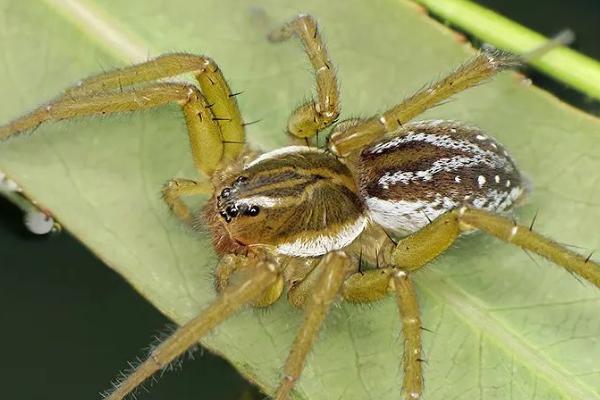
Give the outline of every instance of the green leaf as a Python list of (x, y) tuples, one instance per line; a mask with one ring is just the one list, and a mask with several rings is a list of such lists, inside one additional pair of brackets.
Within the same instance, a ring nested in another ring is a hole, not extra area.
[[(44, 3), (0, 0), (0, 36), (4, 56), (0, 65), (0, 121), (7, 121), (48, 99), (82, 77), (159, 54), (177, 50), (208, 54), (218, 61), (235, 91), (244, 90), (239, 102), (247, 121), (263, 119), (247, 131), (251, 142), (266, 149), (285, 144), (284, 128), (288, 114), (314, 87), (306, 58), (297, 43), (271, 44), (264, 39), (265, 29), (306, 10), (319, 19), (340, 76), (344, 117), (370, 115), (393, 104), (470, 56), (474, 51), (454, 41), (452, 34), (403, 1), (335, 2), (305, 1), (301, 4), (277, 1), (207, 0), (202, 2), (149, 0), (139, 1), (48, 0)], [(547, 262), (483, 235), (469, 235), (427, 268), (415, 274), (425, 327), (434, 332), (424, 332), (426, 399), (600, 399), (600, 292)], [(12, 177), (111, 267), (117, 271), (161, 311), (181, 324), (215, 297), (211, 276), (216, 260), (206, 235), (185, 231), (167, 211), (158, 194), (162, 183), (172, 177), (194, 177), (183, 120), (176, 106), (130, 115), (44, 125), (33, 134), (0, 144), (0, 169)], [(527, 205), (517, 213), (526, 224), (539, 209), (536, 229), (563, 242), (589, 249), (600, 247), (599, 122), (530, 86), (517, 74), (507, 72), (493, 81), (456, 97), (454, 101), (423, 116), (464, 120), (485, 128), (509, 148), (536, 188)], [(396, 307), (391, 298), (368, 306), (344, 304), (332, 312), (297, 387), (298, 399), (398, 399), (402, 378), (402, 341)], [(249, 309), (228, 321), (202, 342), (206, 347), (223, 355), (246, 376), (272, 394), (302, 315), (282, 300), (265, 312)]]

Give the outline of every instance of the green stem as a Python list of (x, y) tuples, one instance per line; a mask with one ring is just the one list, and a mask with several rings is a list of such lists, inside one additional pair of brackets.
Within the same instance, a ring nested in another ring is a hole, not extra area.
[[(545, 43), (547, 38), (509, 19), (486, 8), (467, 0), (413, 0), (424, 6), (433, 14), (447, 21), (465, 31), (496, 47), (508, 50), (517, 54), (523, 54)], [(531, 64), (544, 73), (595, 98), (600, 100), (600, 62), (569, 48), (560, 47), (532, 61)]]

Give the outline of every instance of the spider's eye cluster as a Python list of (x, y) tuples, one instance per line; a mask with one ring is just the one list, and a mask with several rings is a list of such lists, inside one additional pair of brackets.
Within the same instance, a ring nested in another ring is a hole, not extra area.
[(231, 186), (225, 187), (221, 190), (221, 192), (217, 197), (217, 203), (219, 210), (219, 215), (228, 223), (232, 221), (235, 218), (241, 215), (250, 216), (255, 216), (259, 214), (260, 210), (258, 206), (245, 203), (243, 199), (239, 199), (239, 188), (248, 181), (248, 177), (244, 176), (240, 176), (236, 178)]
[(245, 214), (251, 216), (255, 216), (259, 214), (260, 210), (260, 209), (258, 206), (254, 205), (252, 206), (251, 206), (246, 210)]
[(227, 187), (226, 187), (220, 192), (222, 193), (218, 196), (218, 200), (224, 199), (228, 198), (231, 194), (231, 188)]
[(251, 216), (255, 216), (260, 213), (260, 209), (258, 206), (245, 204), (234, 204), (226, 206), (224, 210), (223, 208), (219, 213), (224, 220), (228, 223), (234, 218), (240, 215)]

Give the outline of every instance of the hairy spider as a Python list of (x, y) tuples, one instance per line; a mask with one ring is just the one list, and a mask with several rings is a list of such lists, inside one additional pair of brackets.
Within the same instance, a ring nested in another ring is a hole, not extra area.
[[(382, 114), (371, 118), (346, 120), (336, 124), (329, 135), (326, 149), (306, 146), (291, 146), (261, 154), (245, 145), (244, 125), (235, 98), (215, 62), (208, 57), (185, 54), (167, 54), (146, 62), (84, 79), (52, 102), (0, 128), (0, 140), (34, 128), (46, 121), (151, 108), (174, 102), (181, 105), (187, 125), (194, 164), (206, 180), (173, 179), (164, 186), (163, 199), (178, 218), (190, 226), (209, 226), (215, 248), (221, 257), (215, 274), (219, 297), (198, 315), (158, 346), (107, 398), (120, 400), (155, 372), (163, 368), (216, 326), (245, 305), (267, 307), (279, 299), (285, 288), (290, 304), (305, 311), (305, 318), (286, 361), (275, 399), (286, 399), (300, 376), (304, 363), (331, 304), (339, 297), (354, 303), (374, 302), (392, 292), (397, 300), (404, 338), (404, 379), (402, 386), (407, 400), (422, 397), (421, 324), (416, 295), (409, 275), (445, 251), (463, 233), (477, 229), (541, 255), (600, 288), (600, 265), (514, 222), (506, 215), (525, 198), (528, 187), (510, 156), (500, 144), (478, 128), (457, 121), (437, 120), (410, 122), (414, 117), (461, 91), (485, 81), (498, 72), (520, 63), (519, 57), (501, 51), (483, 52), (444, 78), (428, 86)], [(269, 36), (275, 42), (299, 36), (314, 69), (317, 85), (317, 97), (299, 107), (290, 115), (288, 132), (310, 144), (318, 132), (335, 124), (340, 113), (337, 79), (313, 17), (302, 14)], [(201, 213), (192, 212), (182, 198), (200, 194), (211, 195)], [(199, 85), (160, 81), (184, 73), (194, 73)]]

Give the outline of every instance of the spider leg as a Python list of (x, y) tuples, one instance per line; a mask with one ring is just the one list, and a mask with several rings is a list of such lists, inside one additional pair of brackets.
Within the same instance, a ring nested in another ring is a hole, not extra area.
[(74, 86), (68, 89), (60, 96), (46, 105), (42, 106), (4, 126), (0, 127), (0, 140), (12, 135), (37, 127), (40, 123), (52, 118), (40, 118), (62, 104), (72, 104), (84, 99), (117, 96), (121, 93), (137, 93), (140, 101), (143, 102), (144, 89), (128, 90), (132, 85), (152, 83), (148, 88), (161, 86), (154, 81), (175, 76), (186, 73), (194, 73), (203, 94), (206, 98), (206, 103), (212, 110), (213, 117), (221, 129), (222, 140), (225, 145), (223, 150), (219, 151), (224, 159), (233, 159), (241, 152), (245, 138), (243, 123), (236, 99), (216, 63), (208, 57), (182, 53), (175, 53), (163, 55), (149, 61), (100, 74), (83, 80)]
[(525, 226), (515, 224), (513, 220), (499, 215), (469, 207), (462, 207), (456, 213), (461, 224), (479, 229), (502, 240), (538, 254), (571, 272), (581, 277), (600, 288), (600, 265), (586, 257), (578, 254), (555, 242), (531, 230)]
[(460, 226), (456, 213), (452, 212), (448, 212), (435, 219), (428, 225), (416, 232), (398, 241), (391, 255), (391, 263), (396, 266), (405, 271), (410, 271), (418, 269), (427, 264), (451, 246), (458, 237), (461, 232)]
[(354, 120), (348, 124), (343, 122), (334, 129), (330, 137), (330, 147), (333, 152), (341, 156), (345, 156), (382, 137), (387, 133), (395, 131), (404, 124), (428, 109), (437, 105), (452, 96), (462, 91), (477, 85), (489, 79), (497, 73), (501, 71), (519, 64), (519, 58), (511, 53), (499, 51), (484, 51), (462, 65), (443, 78), (423, 88), (397, 105), (383, 113), (370, 118), (358, 121)]
[(154, 83), (145, 87), (125, 90), (117, 92), (99, 93), (75, 98), (67, 97), (62, 97), (53, 103), (43, 106), (24, 116), (0, 128), (0, 140), (17, 132), (21, 132), (47, 121), (60, 120), (92, 115), (101, 115), (138, 110), (157, 107), (173, 102), (177, 103), (182, 107), (188, 130), (193, 158), (195, 165), (200, 172), (210, 177), (224, 157), (224, 142), (221, 129), (210, 105), (204, 97), (194, 85), (175, 83)]
[(192, 215), (187, 205), (182, 201), (181, 197), (205, 194), (206, 195), (210, 195), (213, 190), (212, 184), (207, 181), (199, 181), (181, 178), (175, 178), (168, 181), (162, 188), (163, 199), (176, 217), (187, 224), (192, 223)]
[(404, 354), (403, 361), (404, 371), (403, 386), (407, 400), (415, 400), (421, 398), (423, 389), (422, 352), (421, 327), (420, 313), (415, 288), (407, 273), (403, 271), (396, 271), (393, 277), (396, 299), (399, 310), (404, 340)]
[[(220, 293), (224, 291), (234, 283), (240, 276), (244, 276), (244, 273), (251, 273), (255, 266), (253, 263), (248, 262), (248, 257), (239, 255), (229, 254), (225, 254), (221, 259), (215, 271), (215, 280), (216, 290)], [(267, 289), (263, 291), (263, 295), (255, 299), (250, 303), (254, 307), (266, 307), (271, 305), (279, 299), (284, 289), (284, 280), (282, 275), (279, 275), (274, 283), (270, 285)]]
[(313, 292), (305, 305), (305, 315), (304, 320), (292, 346), (284, 367), (284, 376), (278, 388), (274, 400), (280, 400), (287, 399), (302, 371), (308, 354), (313, 345), (323, 321), (331, 305), (340, 291), (342, 284), (350, 271), (351, 263), (350, 258), (342, 252), (332, 252), (325, 256), (316, 268), (321, 271), (318, 280), (315, 284)]
[(83, 80), (73, 87), (66, 90), (63, 97), (79, 97), (109, 90), (122, 91), (124, 87), (147, 82), (173, 77), (187, 73), (192, 73), (198, 82), (202, 93), (206, 98), (221, 129), (223, 138), (226, 144), (223, 155), (224, 159), (233, 159), (239, 154), (245, 139), (242, 117), (237, 103), (236, 96), (231, 90), (217, 64), (210, 58), (205, 56), (183, 53), (172, 53), (163, 55), (145, 62), (100, 74)]
[(262, 293), (277, 281), (279, 274), (274, 264), (269, 262), (257, 262), (252, 271), (244, 275), (244, 279), (240, 280), (220, 293), (218, 297), (195, 318), (184, 325), (152, 351), (147, 359), (140, 364), (125, 380), (119, 383), (106, 399), (110, 400), (121, 400), (154, 373), (168, 365), (172, 361), (192, 346), (207, 333), (245, 305), (260, 297)]
[(422, 359), (421, 324), (416, 292), (407, 272), (393, 268), (379, 268), (359, 273), (352, 274), (344, 283), (343, 296), (345, 300), (355, 303), (365, 303), (379, 300), (387, 295), (391, 283), (394, 290), (401, 321), (404, 341), (403, 374), (403, 387), (406, 400), (421, 399), (423, 387)]
[(354, 303), (366, 303), (376, 301), (384, 298), (388, 293), (391, 278), (394, 270), (390, 268), (377, 268), (353, 274), (346, 279), (344, 283), (342, 294), (345, 300)]
[(317, 22), (312, 16), (302, 14), (269, 34), (269, 39), (276, 42), (283, 41), (289, 39), (294, 35), (298, 36), (315, 72), (317, 87), (317, 98), (298, 107), (291, 115), (288, 121), (288, 132), (299, 138), (309, 138), (334, 123), (340, 112), (339, 96), (336, 74), (328, 57), (327, 51), (319, 32)]
[(406, 271), (412, 271), (420, 268), (445, 251), (456, 239), (462, 231), (477, 229), (481, 230), (502, 240), (538, 254), (569, 271), (583, 278), (600, 288), (600, 265), (586, 257), (578, 254), (555, 242), (531, 230), (527, 226), (518, 225), (511, 219), (489, 212), (465, 206), (444, 214), (422, 229), (399, 241), (390, 256), (390, 263)]
[(307, 267), (303, 269), (295, 268), (288, 268), (291, 269), (295, 269), (297, 274), (293, 280), (287, 280), (289, 283), (289, 288), (287, 294), (288, 302), (296, 308), (301, 309), (307, 304), (308, 300), (313, 296), (316, 285), (319, 281), (321, 274), (322, 267), (318, 268), (319, 263), (318, 259), (311, 263), (303, 263)]

